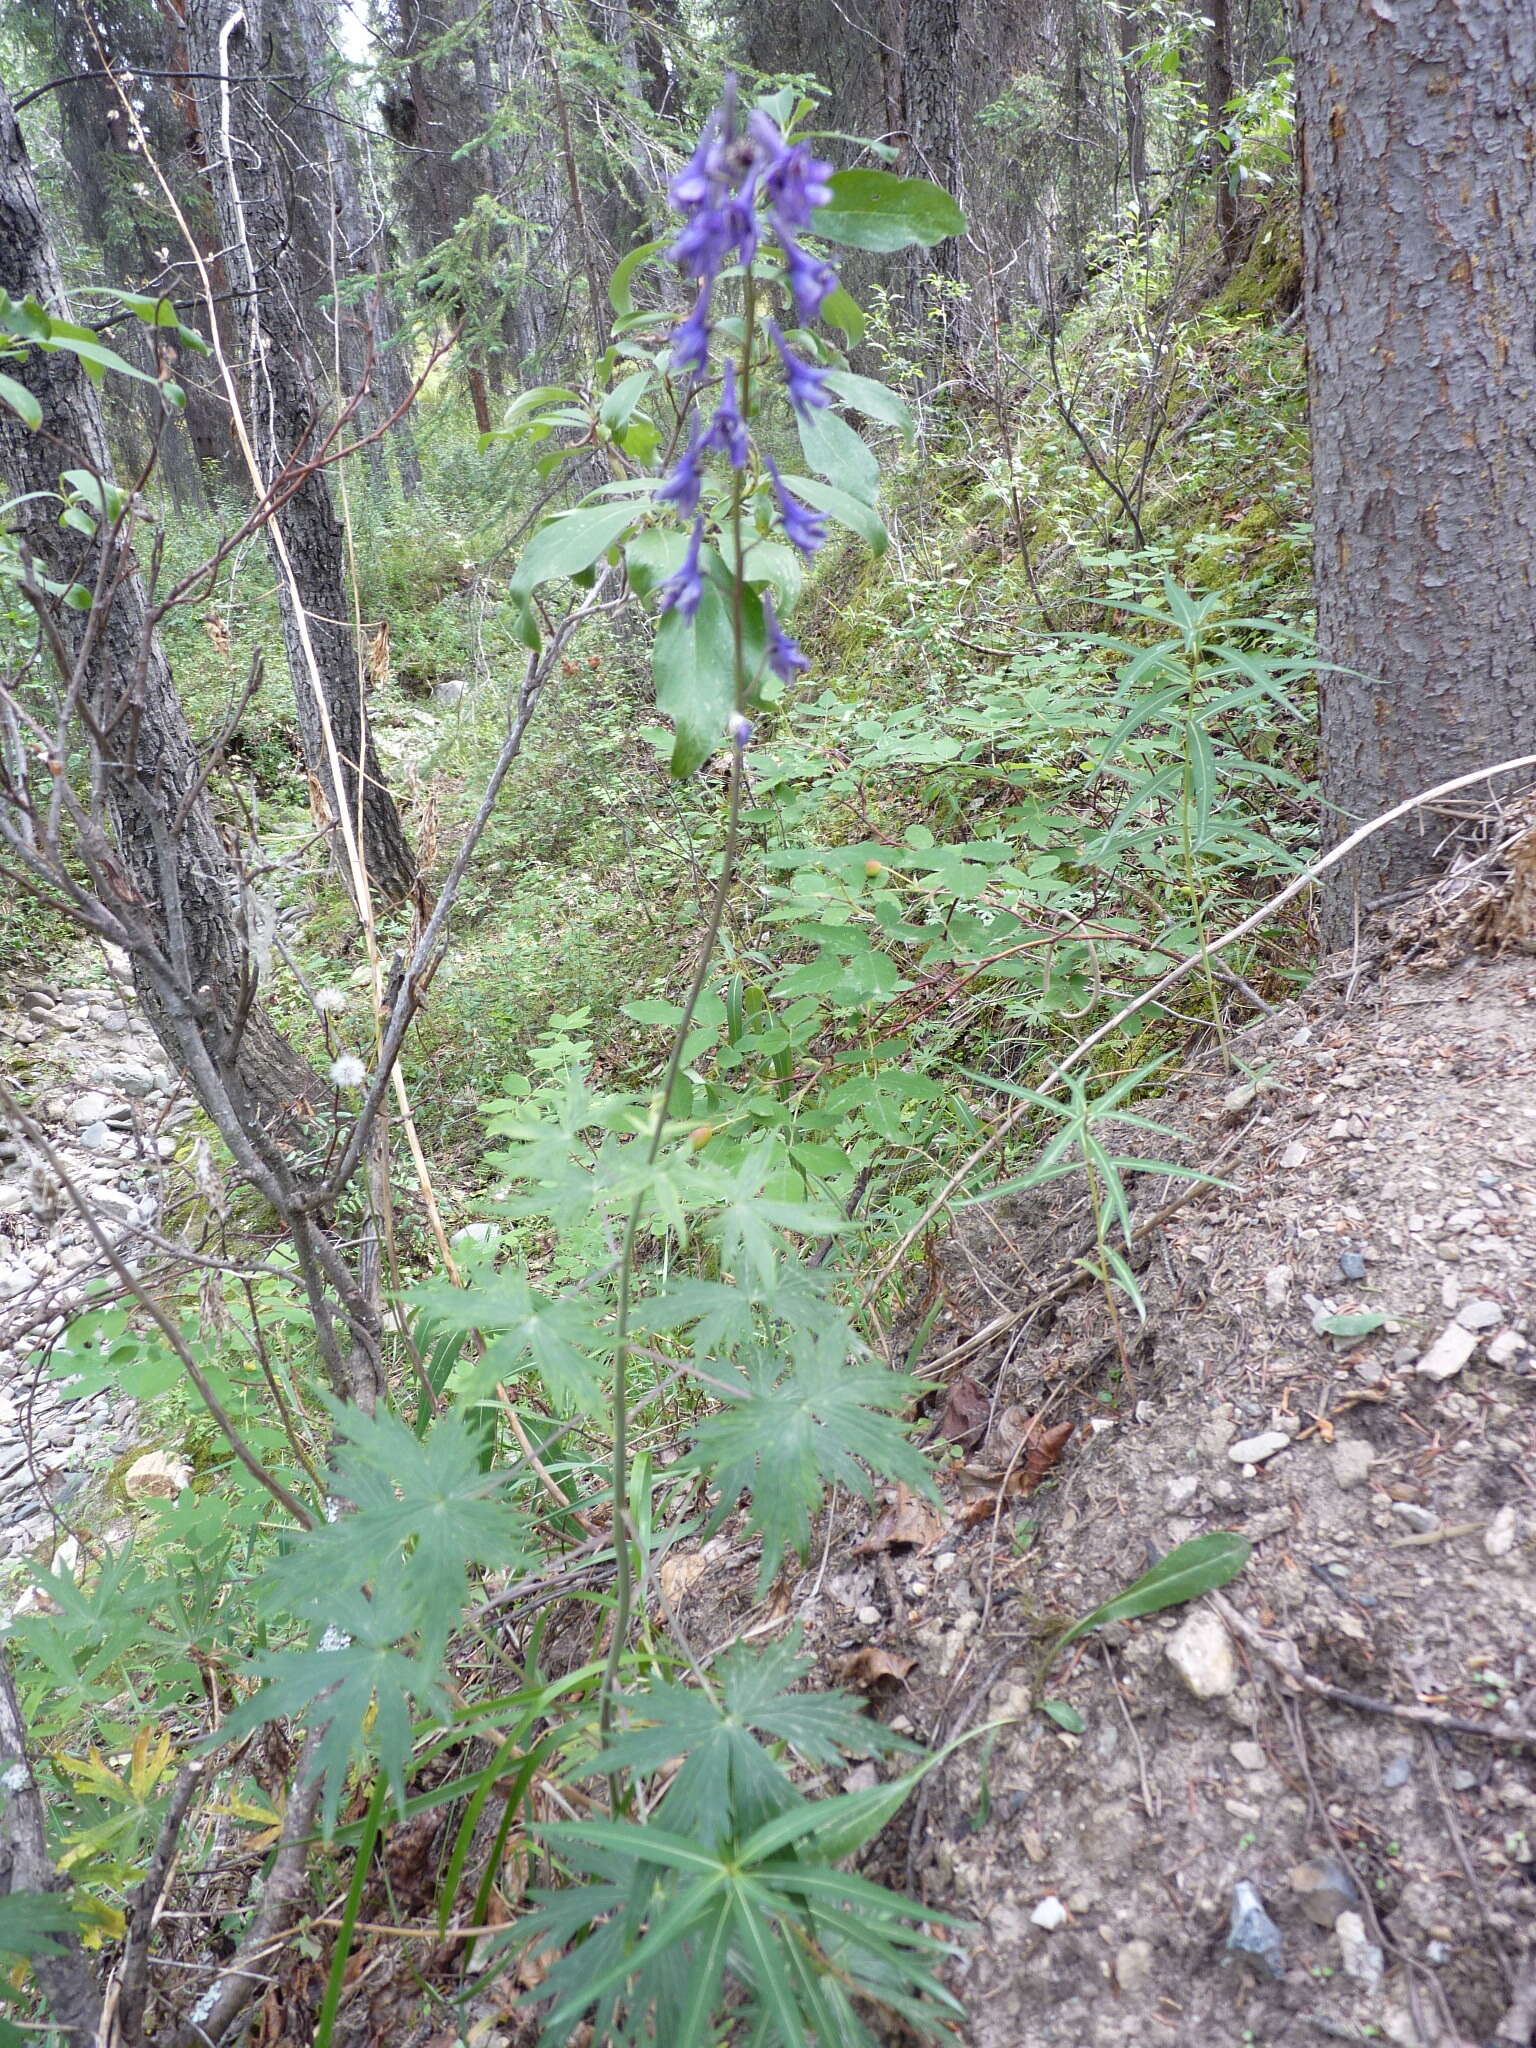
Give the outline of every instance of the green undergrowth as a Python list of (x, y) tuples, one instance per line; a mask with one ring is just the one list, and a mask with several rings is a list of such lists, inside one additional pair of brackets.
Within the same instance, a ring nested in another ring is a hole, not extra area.
[[(249, 1279), (216, 1275), (170, 1310), (227, 1418), (313, 1524), (272, 1541), (273, 1508), (190, 1399), (174, 1349), (112, 1305), (73, 1325), (52, 1366), (94, 1385), (132, 1385), (196, 1472), (177, 1503), (131, 1511), (132, 1540), (50, 1583), (55, 1610), (18, 1624), (25, 1704), (52, 1759), (71, 1874), (111, 1940), (173, 1763), (198, 1743), (206, 1693), (227, 1739), (281, 1716), (316, 1731), (329, 1885), (347, 1894), (318, 2040), (327, 2040), (384, 1815), (450, 1807), (441, 1910), (480, 1930), (512, 1895), (517, 1936), (490, 1936), (478, 1967), (533, 1939), (551, 1951), (549, 2040), (595, 2011), (601, 2038), (701, 2039), (727, 1969), (748, 2038), (869, 2040), (859, 2006), (940, 2039), (958, 2009), (938, 1978), (955, 1930), (835, 1867), (877, 1833), (934, 1758), (861, 1794), (833, 1789), (851, 1755), (904, 1749), (839, 1694), (807, 1694), (798, 1641), (744, 1644), (704, 1661), (664, 1620), (667, 1552), (730, 1526), (767, 1591), (806, 1545), (827, 1489), (935, 1491), (941, 1464), (911, 1439), (934, 1199), (1007, 1113), (1017, 1126), (957, 1193), (1080, 1181), (1095, 1218), (1090, 1268), (1116, 1330), (1142, 1307), (1128, 1257), (1133, 1176), (1200, 1173), (1154, 1113), (1168, 1064), (1197, 1046), (1230, 1052), (1231, 987), (1203, 952), (1307, 859), (1313, 829), (1300, 352), (1271, 313), (1197, 296), (1186, 279), (1109, 273), (1056, 337), (1006, 336), (994, 362), (923, 403), (911, 455), (890, 446), (889, 551), (828, 549), (797, 621), (813, 680), (756, 714), (739, 809), (740, 857), (697, 1002), (689, 991), (728, 829), (722, 780), (673, 781), (650, 687), (649, 623), (634, 606), (569, 646), (479, 854), (404, 1066), (457, 1270), (435, 1266), (411, 1181), (398, 1169), (388, 1345), (395, 1409), (341, 1411), (320, 1389), (313, 1328), (281, 1248)], [(391, 627), (372, 715), (429, 871), (440, 875), (475, 808), (524, 668), (504, 581), (531, 498), (514, 462), (433, 420), (421, 499), (352, 490), (361, 613)], [(370, 973), (354, 918), (298, 855), (307, 833), (265, 558), (245, 550), (172, 648), (202, 732), (214, 732), (256, 646), (267, 651), (258, 761), (231, 779), (256, 792), (282, 945), (321, 1007), (276, 972), (276, 1010), (314, 1059), (371, 1055)], [(514, 1600), (569, 1562), (612, 1608), (607, 1652), (551, 1646), (541, 1609)], [(1259, 991), (1283, 991), (1306, 971), (1302, 927), (1282, 918), (1225, 960)], [(270, 1787), (235, 1763), (219, 1809), (231, 1833), (265, 1849), (279, 1820)], [(1189, 955), (1196, 967), (1061, 1080), (1052, 1071), (1096, 1027)], [(1182, 1599), (1241, 1566), (1234, 1552), (1179, 1583)], [(918, 1328), (909, 1356), (888, 1356), (890, 1327)], [(385, 954), (409, 940), (402, 912), (380, 930)], [(529, 1792), (563, 1783), (559, 1822)], [(1161, 1582), (1125, 1613), (1169, 1604)]]

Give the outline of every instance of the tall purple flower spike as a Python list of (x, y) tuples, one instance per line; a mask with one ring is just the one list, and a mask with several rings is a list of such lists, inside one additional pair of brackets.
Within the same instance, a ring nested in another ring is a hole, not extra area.
[[(699, 287), (693, 308), (673, 329), (670, 346), (671, 371), (696, 386), (709, 374), (714, 333), (711, 316), (715, 284), (730, 264), (750, 265), (767, 227), (783, 260), (783, 276), (801, 327), (814, 321), (839, 280), (831, 266), (803, 248), (798, 237), (813, 226), (814, 210), (832, 200), (832, 167), (814, 157), (805, 143), (788, 144), (776, 123), (760, 108), (740, 120), (733, 79), (686, 166), (670, 182), (669, 197), (684, 223), (667, 253)], [(751, 434), (740, 407), (736, 363), (727, 356), (720, 365), (720, 399), (705, 427), (694, 410), (687, 445), (655, 490), (655, 498), (693, 522), (683, 562), (659, 590), (661, 607), (692, 620), (702, 600), (705, 579), (700, 560), (706, 521), (700, 508), (705, 457), (716, 452), (740, 475), (751, 457)], [(801, 418), (831, 403), (826, 371), (793, 351), (776, 321), (767, 323), (791, 405)], [(772, 458), (762, 451), (782, 530), (788, 543), (808, 558), (826, 539), (825, 517), (789, 492)], [(810, 666), (804, 652), (783, 629), (766, 592), (763, 601), (768, 667), (787, 683)]]

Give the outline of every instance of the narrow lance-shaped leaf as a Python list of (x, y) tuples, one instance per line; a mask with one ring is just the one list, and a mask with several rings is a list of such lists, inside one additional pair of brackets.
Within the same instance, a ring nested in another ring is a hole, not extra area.
[(1119, 1594), (1073, 1623), (1054, 1645), (1057, 1652), (1091, 1630), (1117, 1620), (1136, 1618), (1195, 1600), (1231, 1581), (1245, 1566), (1251, 1554), (1251, 1541), (1236, 1532), (1216, 1531), (1181, 1544)]

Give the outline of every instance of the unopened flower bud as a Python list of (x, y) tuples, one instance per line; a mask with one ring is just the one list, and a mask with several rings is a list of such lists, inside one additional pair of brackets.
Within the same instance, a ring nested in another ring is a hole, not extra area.
[(734, 713), (729, 721), (727, 730), (733, 746), (739, 749), (745, 749), (751, 742), (753, 731), (751, 723), (742, 713)]

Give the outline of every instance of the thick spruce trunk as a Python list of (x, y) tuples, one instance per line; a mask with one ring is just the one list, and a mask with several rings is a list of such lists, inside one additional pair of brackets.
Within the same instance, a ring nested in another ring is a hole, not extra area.
[[(146, 594), (133, 560), (116, 549), (107, 574), (116, 587), (95, 625), (82, 702), (96, 734), (92, 802), (103, 814), (102, 849), (87, 849), (110, 908), (147, 937), (170, 972), (154, 972), (142, 952), (133, 956), (140, 1002), (170, 1059), (180, 1069), (189, 1064), (188, 1031), (196, 1031), (215, 1059), (237, 1104), (249, 1104), (267, 1124), (287, 1123), (297, 1105), (323, 1097), (320, 1081), (251, 1000), (253, 982), (242, 930), (240, 882), (221, 840), (202, 780), (202, 766), (158, 636), (149, 628)], [(87, 539), (59, 526), (60, 472), (78, 466), (110, 481), (111, 465), (98, 395), (72, 354), (31, 353), (15, 371), (42, 406), (42, 425), (30, 431), (9, 408), (0, 407), (0, 497), (23, 499), (11, 512), (12, 530), (47, 575), (95, 588), (108, 535)], [(64, 288), (19, 125), (0, 85), (0, 286), (14, 296), (33, 295), (50, 311), (67, 315)], [(56, 624), (75, 658), (86, 645), (87, 616), (59, 605)], [(109, 837), (115, 859), (102, 858)]]
[[(1321, 672), (1322, 782), (1332, 838), (1441, 780), (1536, 749), (1536, 89), (1536, 8), (1504, 0), (1297, 1), (1292, 19), (1299, 105), (1307, 337), (1310, 357), (1318, 614)], [(1358, 912), (1416, 883), (1432, 869), (1442, 823), (1423, 818), (1373, 839), (1324, 897), (1324, 940), (1348, 939)]]

